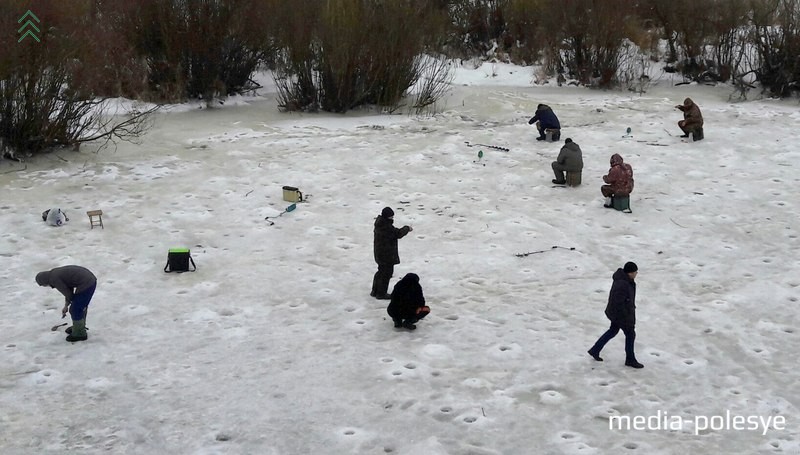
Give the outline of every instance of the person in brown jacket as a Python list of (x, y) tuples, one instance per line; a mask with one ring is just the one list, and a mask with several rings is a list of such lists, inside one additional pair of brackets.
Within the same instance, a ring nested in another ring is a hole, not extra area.
[(606, 199), (604, 206), (608, 208), (612, 206), (611, 198), (615, 196), (618, 197), (628, 197), (633, 190), (634, 186), (633, 172), (632, 168), (629, 164), (625, 163), (621, 155), (614, 153), (610, 159), (610, 168), (608, 174), (603, 177), (603, 181), (607, 184), (601, 186), (601, 193)]
[(693, 141), (698, 141), (703, 139), (703, 118), (699, 107), (694, 103), (692, 99), (687, 97), (684, 101), (683, 105), (676, 105), (675, 107), (683, 112), (684, 120), (679, 121), (678, 125), (684, 133), (681, 137), (686, 138), (692, 133)]

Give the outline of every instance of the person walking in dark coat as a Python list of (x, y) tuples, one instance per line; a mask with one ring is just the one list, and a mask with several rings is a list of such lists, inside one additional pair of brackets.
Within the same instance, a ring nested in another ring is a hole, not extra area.
[(49, 271), (44, 271), (37, 274), (35, 279), (37, 284), (41, 286), (49, 286), (58, 290), (65, 298), (65, 305), (62, 310), (62, 319), (68, 311), (73, 323), (72, 327), (67, 328), (68, 335), (65, 340), (71, 342), (87, 340), (88, 336), (86, 332), (85, 323), (89, 305), (96, 288), (96, 276), (86, 268), (74, 264), (61, 267), (56, 267)]
[(564, 145), (561, 149), (557, 159), (551, 164), (556, 178), (551, 182), (555, 184), (566, 184), (565, 172), (582, 172), (583, 165), (582, 152), (578, 144), (573, 142), (571, 138), (567, 138)]
[(610, 327), (596, 342), (588, 352), (596, 361), (603, 361), (599, 354), (607, 342), (616, 336), (621, 328), (625, 336), (626, 365), (635, 368), (643, 368), (642, 364), (637, 361), (634, 352), (635, 330), (635, 310), (636, 284), (634, 280), (638, 273), (638, 266), (632, 262), (627, 262), (623, 268), (619, 268), (613, 275), (613, 281), (605, 314), (611, 322)]
[(425, 305), (425, 300), (419, 280), (419, 275), (412, 273), (407, 273), (395, 286), (391, 295), (391, 301), (386, 310), (394, 322), (394, 328), (405, 328), (409, 330), (416, 330), (415, 323), (422, 319), (430, 313), (430, 308)]
[(378, 271), (374, 274), (371, 296), (380, 299), (385, 300), (389, 299), (388, 289), (390, 280), (393, 275), (394, 265), (400, 264), (398, 249), (398, 240), (406, 235), (413, 230), (410, 226), (404, 226), (400, 229), (393, 226), (394, 216), (394, 211), (389, 207), (385, 207), (375, 221), (374, 226), (374, 258), (378, 266)]
[(560, 122), (550, 106), (543, 104), (539, 104), (534, 116), (528, 122), (529, 125), (535, 124), (539, 132), (539, 136), (536, 140), (541, 141), (546, 139), (546, 129), (552, 129), (557, 130), (553, 136), (553, 140), (560, 140)]
[(698, 141), (704, 139), (703, 128), (704, 121), (700, 110), (696, 103), (694, 103), (692, 99), (687, 97), (684, 101), (683, 105), (676, 105), (675, 107), (683, 112), (684, 120), (679, 121), (678, 125), (684, 133), (681, 137), (686, 139), (691, 133), (694, 141)]

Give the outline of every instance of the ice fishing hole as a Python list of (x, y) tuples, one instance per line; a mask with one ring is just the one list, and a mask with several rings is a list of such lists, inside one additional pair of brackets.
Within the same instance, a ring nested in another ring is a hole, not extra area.
[(638, 448), (638, 445), (635, 443), (626, 443), (622, 446), (625, 447), (625, 448), (633, 450)]
[(478, 420), (477, 419), (476, 417), (468, 416), (470, 417), (466, 417), (462, 420), (467, 423), (473, 423)]
[(684, 359), (684, 363), (688, 365), (693, 365), (694, 363), (694, 361), (689, 359), (685, 360)]
[(349, 436), (350, 435), (354, 435), (355, 433), (355, 431), (353, 430), (347, 430), (343, 432), (345, 433), (344, 434)]
[(448, 413), (452, 411), (452, 408), (448, 407), (443, 407), (439, 410), (443, 413)]

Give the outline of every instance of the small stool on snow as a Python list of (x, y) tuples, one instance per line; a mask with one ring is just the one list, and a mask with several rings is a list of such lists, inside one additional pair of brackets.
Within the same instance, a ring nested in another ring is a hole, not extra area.
[(90, 226), (92, 230), (96, 226), (100, 226), (103, 230), (104, 228), (102, 220), (102, 214), (103, 214), (102, 210), (94, 210), (86, 212), (90, 220)]
[(547, 142), (554, 142), (560, 140), (560, 129), (550, 128), (546, 128), (545, 131), (545, 137)]
[(612, 207), (616, 210), (621, 211), (625, 213), (631, 213), (629, 196), (620, 197), (612, 196)]
[(567, 171), (565, 179), (566, 181), (566, 185), (572, 187), (581, 186), (581, 181), (582, 173), (579, 171), (575, 172)]

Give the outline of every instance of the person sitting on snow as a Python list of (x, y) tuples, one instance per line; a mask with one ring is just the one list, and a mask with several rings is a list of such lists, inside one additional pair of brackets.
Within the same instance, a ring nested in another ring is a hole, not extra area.
[(614, 153), (610, 159), (610, 168), (608, 174), (603, 177), (603, 181), (607, 184), (601, 186), (601, 192), (606, 199), (604, 207), (608, 208), (612, 207), (612, 197), (618, 197), (620, 198), (629, 196), (634, 187), (633, 171), (631, 166), (623, 161), (621, 155)]
[(425, 305), (425, 300), (419, 280), (419, 275), (412, 273), (407, 273), (395, 286), (391, 294), (391, 301), (387, 308), (387, 312), (393, 320), (395, 328), (405, 328), (409, 330), (416, 330), (415, 323), (422, 319), (430, 313), (430, 308)]
[(557, 117), (551, 108), (547, 105), (543, 104), (539, 104), (534, 116), (529, 120), (528, 124), (530, 125), (535, 123), (539, 133), (538, 141), (546, 140), (546, 130), (550, 129), (554, 130), (552, 138), (555, 141), (560, 139), (560, 123)]
[(683, 112), (684, 120), (679, 121), (678, 125), (684, 133), (681, 137), (686, 138), (691, 134), (693, 138), (693, 141), (698, 141), (703, 139), (703, 118), (699, 107), (694, 103), (692, 99), (687, 97), (684, 101), (683, 105), (676, 105), (675, 107)]

